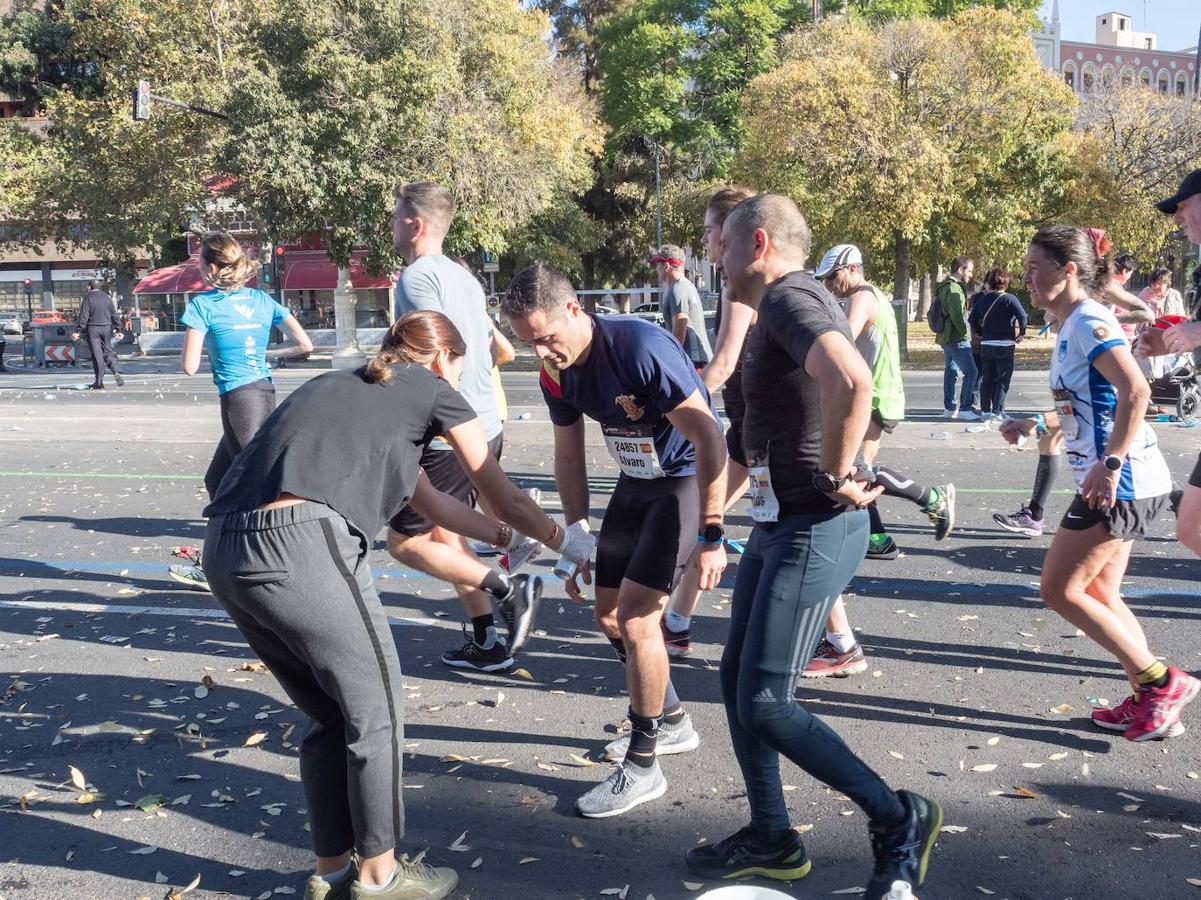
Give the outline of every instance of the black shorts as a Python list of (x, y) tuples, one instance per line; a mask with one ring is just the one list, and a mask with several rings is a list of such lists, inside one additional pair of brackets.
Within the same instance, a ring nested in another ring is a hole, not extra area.
[[(421, 466), (433, 487), (474, 508), (479, 493), (461, 464), (457, 455), (453, 450), (432, 450), (427, 447), (421, 457)], [(403, 510), (391, 519), (389, 524), (392, 529), (400, 534), (411, 537), (428, 533), (435, 526), (410, 506), (406, 506)], [(503, 449), (503, 432), (488, 442), (489, 450), (499, 462)]]
[(1191, 474), (1188, 482), (1189, 486), (1196, 487), (1201, 487), (1201, 456), (1200, 454), (1198, 460)]
[(742, 439), (742, 417), (737, 418), (731, 418), (730, 423), (725, 435), (727, 450), (730, 459), (746, 467), (746, 457)]
[(895, 420), (883, 418), (878, 409), (873, 409), (871, 413), (871, 420), (877, 424), (885, 433), (893, 434), (894, 428), (904, 420)]
[(597, 587), (619, 589), (623, 578), (669, 595), (695, 548), (699, 519), (699, 495), (695, 476), (667, 477), (649, 480), (631, 478), (621, 475), (602, 520), (597, 548), (595, 576)]
[(1097, 524), (1103, 524), (1111, 537), (1122, 540), (1132, 540), (1146, 537), (1148, 529), (1155, 519), (1169, 504), (1169, 495), (1137, 500), (1118, 500), (1113, 507), (1106, 509), (1092, 509), (1080, 494), (1076, 494), (1061, 523), (1061, 527), (1067, 530), (1083, 531)]

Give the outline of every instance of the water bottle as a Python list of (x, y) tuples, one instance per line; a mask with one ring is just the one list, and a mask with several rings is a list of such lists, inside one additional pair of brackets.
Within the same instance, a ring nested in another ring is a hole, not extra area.
[[(561, 556), (555, 564), (552, 571), (555, 576), (565, 581), (569, 580), (575, 576), (578, 570), (577, 564), (566, 557)], [(572, 524), (581, 524), (584, 530), (590, 533), (590, 529), (587, 520), (580, 520), (580, 522)]]
[(911, 884), (905, 881), (897, 880), (892, 883), (890, 891), (885, 900), (917, 900), (912, 891)]

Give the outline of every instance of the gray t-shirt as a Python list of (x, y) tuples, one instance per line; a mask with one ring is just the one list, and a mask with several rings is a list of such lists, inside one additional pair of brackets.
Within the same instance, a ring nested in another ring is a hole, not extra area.
[(661, 310), (666, 328), (671, 331), (677, 315), (682, 313), (688, 316), (688, 325), (683, 343), (685, 351), (696, 367), (707, 365), (713, 356), (707, 333), (702, 304), (695, 286), (684, 277), (662, 291)]
[[(419, 258), (403, 269), (396, 285), (394, 310), (397, 317), (415, 310), (432, 310), (445, 314), (458, 329), (468, 348), (458, 390), (478, 416), (487, 439), (491, 440), (502, 432), (502, 424), (497, 404), (492, 377), (492, 322), (487, 312), (486, 300), (480, 284), (470, 272), (453, 260), (443, 255), (427, 255)], [(441, 440), (430, 443), (430, 449), (451, 449)]]

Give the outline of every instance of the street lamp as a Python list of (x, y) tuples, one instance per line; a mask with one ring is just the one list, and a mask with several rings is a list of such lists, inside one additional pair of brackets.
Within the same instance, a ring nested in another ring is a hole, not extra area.
[(26, 277), (23, 281), (27, 299), (28, 322), (32, 323), (32, 317), (33, 313), (32, 306), (32, 279)]

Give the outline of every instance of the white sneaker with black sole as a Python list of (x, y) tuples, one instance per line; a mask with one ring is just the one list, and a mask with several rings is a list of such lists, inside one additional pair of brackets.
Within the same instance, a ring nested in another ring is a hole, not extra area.
[(577, 800), (576, 807), (579, 815), (590, 818), (605, 818), (620, 815), (642, 804), (663, 796), (667, 788), (667, 783), (657, 760), (649, 768), (623, 764), (615, 767), (606, 780), (589, 791)]
[[(666, 722), (660, 723), (656, 741), (656, 756), (680, 754), (694, 750), (699, 746), (699, 736), (694, 727), (689, 715), (685, 713), (681, 721), (673, 725)], [(604, 752), (605, 758), (610, 761), (619, 762), (624, 760), (631, 738), (631, 734), (627, 733), (606, 745)]]

